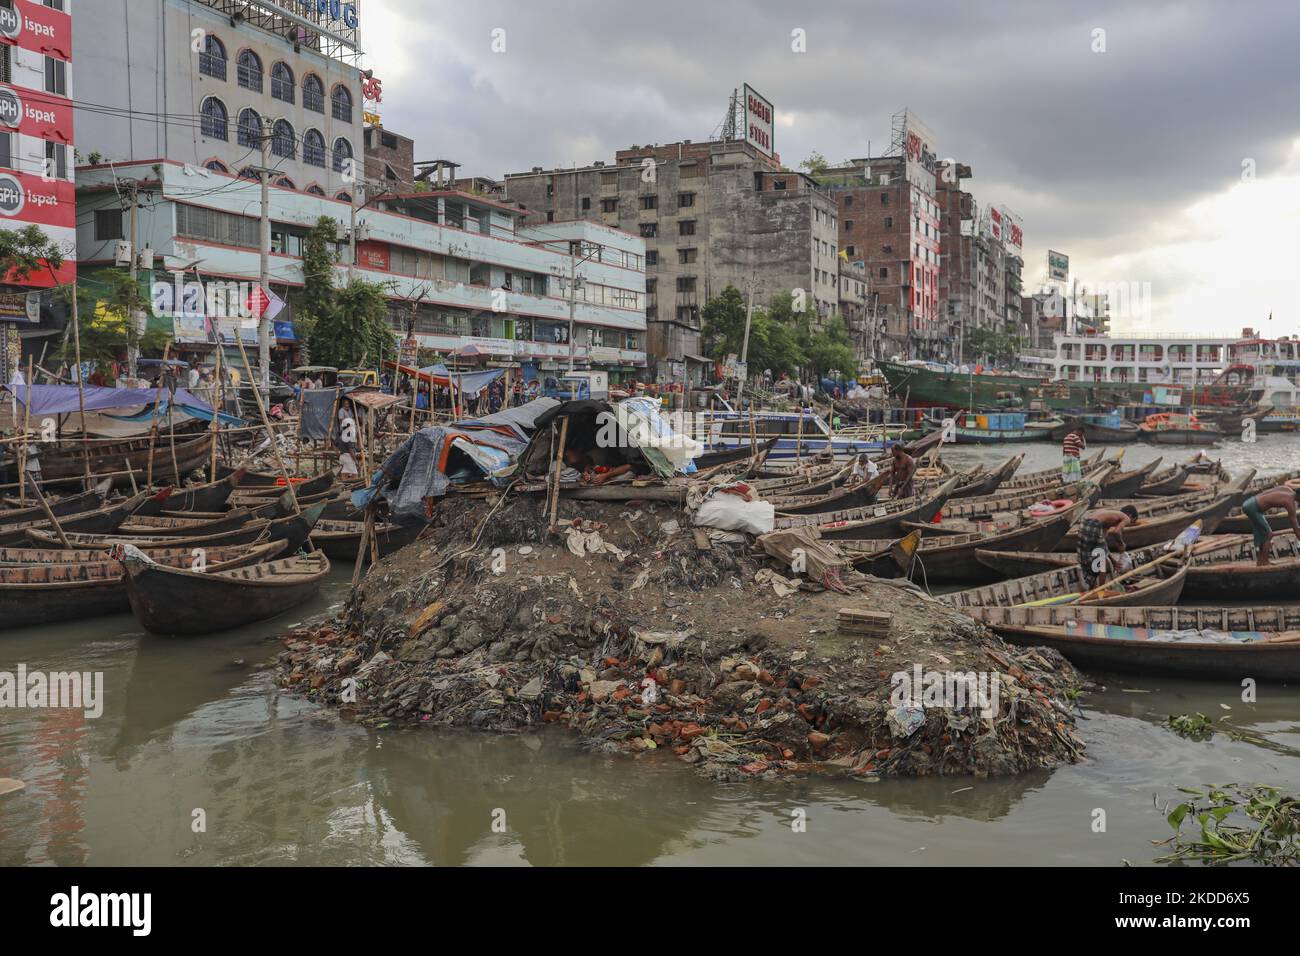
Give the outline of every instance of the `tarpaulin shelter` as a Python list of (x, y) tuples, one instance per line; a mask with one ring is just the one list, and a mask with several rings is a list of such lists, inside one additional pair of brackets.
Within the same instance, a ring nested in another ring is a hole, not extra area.
[[(32, 416), (71, 414), (83, 409), (78, 387), (70, 385), (10, 385), (2, 386), (14, 395), (20, 404), (29, 405)], [(84, 411), (91, 412), (113, 410), (143, 406), (152, 418), (152, 408), (160, 393), (155, 389), (117, 388), (86, 385), (84, 389)], [(174, 402), (176, 408), (195, 418), (211, 420), (213, 408), (186, 388), (178, 388), (173, 391), (163, 388), (158, 414), (165, 414), (169, 402)], [(241, 423), (240, 419), (228, 416), (233, 423)]]
[(421, 382), (446, 387), (450, 386), (454, 380), (457, 391), (465, 397), (474, 398), (491, 383), (504, 375), (506, 370), (501, 368), (473, 371), (449, 371), (444, 364), (436, 364), (417, 369), (390, 360), (384, 362), (384, 366), (416, 379)]

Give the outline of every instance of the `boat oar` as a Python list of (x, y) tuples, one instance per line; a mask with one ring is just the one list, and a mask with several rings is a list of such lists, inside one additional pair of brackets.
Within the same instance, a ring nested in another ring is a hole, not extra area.
[[(1083, 594), (1067, 598), (1062, 604), (1081, 603), (1098, 595), (1123, 581), (1134, 577), (1174, 558), (1184, 556), (1189, 551), (1185, 548), (1172, 550), (1162, 556), (1128, 571)], [(1195, 555), (1222, 546), (1216, 542), (1205, 542), (1200, 548), (1190, 548), (1190, 554)], [(1198, 536), (1202, 522), (1198, 520), (1175, 539), (1175, 543), (1194, 529)], [(1194, 536), (1191, 540), (1196, 541)]]

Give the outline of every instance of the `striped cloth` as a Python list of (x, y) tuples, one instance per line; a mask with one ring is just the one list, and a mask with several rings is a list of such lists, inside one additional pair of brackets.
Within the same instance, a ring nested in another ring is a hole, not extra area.
[(1064, 456), (1069, 457), (1078, 458), (1083, 450), (1086, 446), (1086, 441), (1083, 435), (1077, 432), (1072, 432), (1064, 438), (1062, 451)]

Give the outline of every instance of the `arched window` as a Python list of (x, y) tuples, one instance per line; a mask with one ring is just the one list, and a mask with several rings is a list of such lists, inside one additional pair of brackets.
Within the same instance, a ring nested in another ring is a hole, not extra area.
[(228, 173), (229, 171), (228, 167), (220, 161), (215, 159), (213, 160), (209, 160), (204, 166), (209, 170), (224, 173)]
[(323, 189), (319, 185), (313, 184), (307, 187), (305, 191), (308, 194), (323, 197), (326, 195)]
[(214, 97), (206, 97), (201, 104), (201, 132), (203, 136), (224, 141), (228, 140), (228, 114), (225, 106), (220, 100)]
[(263, 119), (254, 109), (246, 108), (239, 112), (237, 127), (237, 145), (253, 148), (260, 148), (260, 137), (263, 131)]
[(304, 77), (303, 84), (303, 108), (324, 114), (324, 88), (321, 79), (314, 74), (309, 74)]
[(296, 154), (296, 139), (294, 129), (287, 121), (280, 119), (274, 124), (271, 148), (273, 155), (284, 158), (293, 158)]
[(207, 75), (224, 81), (227, 77), (227, 56), (225, 47), (219, 39), (209, 33), (204, 39), (204, 48), (199, 57), (199, 66), (201, 74)]
[(295, 102), (295, 86), (293, 72), (285, 62), (279, 61), (273, 65), (271, 72), (271, 92), (272, 98), (291, 103)]
[(350, 142), (344, 138), (339, 138), (334, 142), (333, 151), (333, 169), (338, 172), (344, 172), (349, 168), (348, 161), (352, 159), (353, 155), (353, 151)]
[(259, 93), (263, 91), (263, 72), (261, 60), (252, 50), (246, 49), (239, 52), (237, 70), (237, 81), (239, 86)]
[(342, 191), (336, 194), (335, 198), (342, 201), (350, 203), (352, 199), (351, 195), (347, 191)]
[(260, 174), (256, 167), (245, 167), (239, 171), (239, 177), (256, 181), (260, 181)]
[(275, 185), (284, 188), (294, 190), (296, 187), (293, 181), (287, 177), (281, 177), (275, 181)]
[(353, 116), (353, 101), (350, 91), (344, 85), (340, 84), (335, 86), (331, 93), (332, 114), (333, 118), (351, 124)]
[(303, 136), (303, 163), (324, 168), (326, 153), (325, 142), (322, 134), (318, 130), (310, 129)]

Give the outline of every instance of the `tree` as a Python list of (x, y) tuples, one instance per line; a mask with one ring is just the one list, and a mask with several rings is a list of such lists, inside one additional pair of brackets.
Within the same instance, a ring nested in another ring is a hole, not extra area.
[(825, 172), (829, 167), (829, 163), (822, 153), (814, 150), (810, 155), (799, 163), (799, 168), (804, 170), (810, 175), (815, 177)]
[(844, 377), (856, 377), (858, 366), (856, 355), (848, 330), (841, 316), (837, 314), (831, 316), (824, 328), (818, 330), (812, 335), (807, 350), (808, 364), (819, 379), (835, 371)]
[(968, 330), (965, 338), (964, 349), (968, 358), (1012, 365), (1026, 345), (1026, 340), (1019, 336), (1007, 334), (995, 329), (980, 327)]
[(0, 229), (0, 277), (21, 280), (26, 279), (33, 271), (44, 271), (47, 261), (51, 269), (56, 270), (63, 266), (64, 258), (62, 250), (51, 238), (36, 225), (29, 225), (19, 230)]
[[(747, 357), (749, 368), (754, 370), (771, 369), (775, 372), (795, 372), (805, 360), (794, 324), (789, 318), (792, 314), (789, 293), (783, 293), (774, 299), (770, 310), (755, 308), (752, 316)], [(729, 354), (744, 355), (744, 337), (747, 306), (740, 292), (731, 285), (718, 295), (707, 301), (702, 312), (703, 321), (702, 332), (705, 352), (711, 357), (721, 360)]]
[[(106, 364), (118, 359), (118, 353), (132, 348), (161, 356), (172, 336), (163, 330), (155, 329), (141, 333), (130, 317), (136, 311), (150, 312), (150, 303), (137, 282), (124, 269), (104, 270), (93, 278), (83, 278), (74, 286), (62, 286), (56, 294), (64, 301), (70, 303), (75, 288), (80, 319), (79, 328), (81, 361), (96, 364)], [(75, 363), (77, 349), (69, 322), (62, 342), (52, 355), (55, 360)]]

